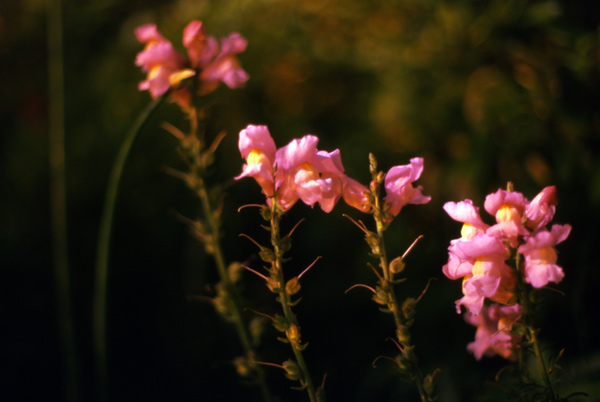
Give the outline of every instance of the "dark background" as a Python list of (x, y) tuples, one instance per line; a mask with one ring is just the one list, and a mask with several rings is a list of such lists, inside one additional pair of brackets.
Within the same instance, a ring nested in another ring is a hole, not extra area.
[[(597, 249), (600, 212), (599, 3), (594, 1), (433, 1), (413, 0), (370, 2), (355, 0), (158, 1), (74, 0), (63, 2), (66, 163), (69, 260), (80, 400), (94, 400), (92, 332), (92, 300), (98, 226), (109, 172), (124, 135), (151, 98), (136, 87), (144, 77), (133, 61), (142, 47), (132, 34), (136, 26), (151, 22), (181, 50), (181, 32), (190, 19), (202, 19), (208, 32), (220, 38), (236, 30), (249, 40), (248, 50), (239, 57), (250, 78), (245, 90), (221, 88), (207, 98), (206, 136), (227, 132), (210, 179), (226, 185), (223, 244), (229, 262), (244, 261), (257, 268), (256, 248), (238, 233), (268, 241), (256, 209), (236, 210), (242, 205), (264, 201), (254, 180), (232, 181), (244, 164), (237, 149), (237, 133), (249, 123), (268, 125), (278, 147), (309, 132), (320, 137), (319, 150), (340, 149), (347, 174), (365, 183), (369, 180), (368, 152), (375, 154), (383, 171), (417, 156), (425, 157), (425, 170), (419, 182), (433, 199), (428, 205), (405, 207), (386, 233), (390, 258), (401, 254), (420, 233), (425, 236), (407, 259), (406, 281), (397, 287), (400, 297), (418, 297), (430, 278), (436, 278), (419, 304), (413, 334), (422, 366), (427, 373), (438, 367), (439, 401), (487, 400), (497, 390), (486, 385), (506, 363), (497, 357), (478, 362), (465, 350), (475, 331), (454, 310), (454, 301), (460, 297), (460, 282), (447, 280), (441, 272), (450, 239), (459, 237), (460, 225), (443, 213), (442, 204), (467, 198), (482, 206), (485, 196), (510, 182), (531, 200), (546, 185), (557, 185), (559, 202), (554, 222), (572, 224), (572, 234), (558, 249), (565, 280), (542, 294), (537, 319), (546, 352), (554, 355), (563, 347), (561, 396), (579, 390), (591, 396), (572, 400), (591, 401), (600, 399), (600, 350), (597, 291), (600, 284)], [(232, 327), (222, 321), (209, 304), (186, 301), (187, 294), (210, 295), (217, 276), (211, 261), (176, 215), (200, 216), (199, 204), (183, 183), (165, 173), (165, 167), (183, 168), (175, 139), (159, 127), (165, 120), (185, 130), (188, 125), (175, 105), (165, 103), (156, 111), (132, 151), (122, 178), (113, 234), (109, 284), (109, 387), (111, 401), (185, 401), (258, 400), (258, 393), (238, 381), (230, 361), (241, 352)], [(2, 400), (65, 401), (64, 361), (59, 342), (49, 207), (48, 104), (54, 99), (47, 89), (47, 13), (41, 0), (0, 2), (0, 171), (2, 194), (0, 198), (0, 379)], [(284, 231), (306, 217), (296, 232), (288, 271), (296, 275), (318, 256), (323, 257), (303, 279), (302, 301), (297, 309), (304, 339), (310, 343), (305, 356), (317, 384), (325, 373), (329, 401), (415, 400), (413, 385), (399, 380), (388, 361), (371, 362), (379, 355), (394, 355), (392, 318), (378, 311), (364, 288), (343, 294), (354, 283), (375, 284), (362, 234), (342, 213), (370, 222), (368, 218), (340, 203), (330, 214), (298, 204), (282, 221)], [(277, 307), (259, 278), (244, 272), (244, 292), (250, 307), (273, 314)], [(289, 357), (288, 347), (275, 341), (276, 331), (267, 329), (259, 350), (265, 361), (281, 362)], [(306, 394), (288, 390), (291, 384), (276, 368), (267, 368), (268, 380), (281, 400), (303, 400)]]

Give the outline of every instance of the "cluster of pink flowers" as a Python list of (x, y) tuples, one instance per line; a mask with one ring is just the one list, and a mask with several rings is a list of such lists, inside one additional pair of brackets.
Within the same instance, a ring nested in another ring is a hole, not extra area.
[(207, 36), (200, 21), (195, 20), (189, 23), (183, 31), (183, 44), (187, 51), (187, 58), (183, 57), (179, 52), (175, 50), (172, 44), (160, 34), (154, 24), (142, 25), (135, 30), (135, 34), (139, 42), (145, 44), (145, 48), (137, 55), (135, 64), (147, 73), (147, 78), (139, 84), (139, 90), (148, 90), (153, 98), (157, 98), (172, 88), (171, 99), (184, 108), (189, 108), (192, 92), (189, 87), (180, 85), (185, 78), (195, 77), (194, 85), (200, 95), (208, 94), (217, 88), (221, 82), (231, 88), (237, 88), (245, 84), (248, 79), (248, 75), (241, 67), (236, 55), (244, 51), (248, 43), (239, 33), (233, 33), (219, 41), (212, 36)]
[[(520, 307), (517, 303), (516, 286), (519, 279), (539, 289), (551, 282), (558, 283), (564, 276), (562, 268), (556, 265), (557, 257), (555, 246), (566, 239), (572, 228), (568, 225), (553, 225), (549, 231), (546, 227), (553, 217), (557, 203), (555, 186), (550, 186), (543, 189), (531, 202), (520, 193), (501, 189), (487, 196), (484, 203), (485, 210), (497, 219), (494, 225), (487, 225), (479, 216), (479, 208), (474, 206), (471, 200), (445, 203), (444, 209), (452, 219), (463, 223), (461, 238), (450, 241), (448, 262), (443, 268), (444, 274), (451, 279), (462, 279), (463, 297), (457, 301), (457, 312), (461, 313), (461, 305), (468, 309), (467, 320), (478, 327), (476, 341), (468, 347), (478, 357), (495, 353), (509, 359), (509, 351), (515, 347), (515, 339), (508, 330), (510, 326), (506, 325), (506, 315), (516, 322), (520, 314)], [(524, 267), (520, 273), (505, 262), (514, 256), (515, 251), (524, 257)], [(497, 303), (488, 308), (485, 304), (486, 300)], [(503, 321), (502, 328), (489, 329)]]
[[(310, 206), (318, 203), (323, 211), (330, 212), (339, 199), (343, 198), (347, 204), (364, 212), (370, 211), (371, 207), (368, 196), (369, 189), (357, 181), (345, 175), (339, 150), (331, 152), (317, 150), (318, 137), (311, 135), (307, 135), (299, 139), (294, 139), (287, 145), (278, 150), (266, 126), (247, 125), (239, 134), (239, 148), (242, 156), (246, 161), (241, 174), (235, 178), (253, 177), (261, 187), (269, 202), (275, 196), (280, 209), (285, 212), (299, 200)], [(402, 207), (408, 203), (419, 204), (428, 202), (431, 198), (421, 195), (421, 187), (414, 188), (411, 183), (418, 179), (423, 169), (423, 158), (413, 158), (410, 165), (392, 167), (385, 178), (385, 185), (387, 192), (386, 201), (389, 205), (389, 211), (393, 216), (397, 215)]]

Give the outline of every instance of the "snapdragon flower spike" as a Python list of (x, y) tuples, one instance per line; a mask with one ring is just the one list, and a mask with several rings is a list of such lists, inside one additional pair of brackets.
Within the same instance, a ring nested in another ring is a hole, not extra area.
[(484, 356), (490, 357), (497, 354), (508, 360), (515, 360), (518, 348), (522, 337), (515, 335), (511, 332), (514, 324), (520, 320), (522, 313), (522, 307), (517, 304), (510, 306), (505, 306), (497, 304), (493, 304), (488, 307), (484, 307), (481, 314), (475, 315), (468, 313), (465, 314), (465, 320), (471, 324), (477, 327), (475, 341), (468, 344), (467, 349), (474, 354), (475, 358), (479, 360)]
[(540, 288), (551, 282), (558, 283), (563, 279), (564, 273), (561, 267), (556, 264), (557, 258), (557, 254), (554, 246), (567, 238), (571, 230), (571, 225), (553, 225), (550, 231), (542, 230), (527, 238), (526, 242), (518, 248), (518, 252), (524, 255), (525, 259), (525, 281), (530, 284), (535, 288)]
[(407, 204), (424, 204), (430, 201), (431, 197), (422, 195), (422, 186), (413, 187), (412, 183), (419, 179), (424, 167), (424, 162), (423, 158), (417, 157), (411, 159), (409, 165), (394, 166), (386, 173), (384, 187), (385, 185), (386, 193), (385, 201), (390, 204), (388, 212), (395, 217), (400, 212), (401, 208)]
[(136, 36), (140, 42), (146, 44), (145, 49), (136, 56), (136, 65), (141, 66), (143, 71), (148, 73), (147, 79), (138, 85), (140, 90), (149, 90), (152, 97), (157, 98), (172, 88), (171, 99), (185, 109), (190, 106), (192, 93), (188, 87), (182, 86), (183, 80), (195, 76), (198, 95), (205, 95), (215, 90), (222, 82), (230, 88), (238, 88), (244, 85), (248, 79), (248, 75), (241, 67), (236, 55), (246, 50), (247, 42), (239, 33), (234, 33), (219, 42), (216, 38), (206, 35), (201, 21), (194, 20), (185, 27), (183, 34), (183, 44), (187, 51), (186, 59), (174, 49), (171, 43), (162, 36), (153, 24), (140, 26), (135, 31)]

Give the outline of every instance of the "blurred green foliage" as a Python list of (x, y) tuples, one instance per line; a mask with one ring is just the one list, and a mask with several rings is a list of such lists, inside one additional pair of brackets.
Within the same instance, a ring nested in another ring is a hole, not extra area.
[[(440, 401), (488, 400), (497, 390), (486, 385), (505, 364), (497, 358), (477, 362), (465, 351), (475, 332), (454, 313), (454, 301), (460, 297), (460, 286), (441, 275), (449, 240), (458, 237), (460, 226), (443, 213), (442, 203), (469, 198), (481, 206), (486, 195), (510, 181), (530, 199), (546, 185), (556, 184), (560, 200), (554, 222), (573, 224), (572, 236), (558, 248), (566, 276), (556, 292), (545, 292), (538, 317), (549, 355), (565, 347), (563, 360), (564, 392), (585, 391), (592, 397), (572, 400), (597, 400), (600, 356), (596, 289), (600, 284), (596, 251), (600, 218), (600, 56), (599, 37), (600, 3), (594, 1), (522, 0), (469, 1), (393, 0), (372, 3), (358, 0), (254, 0), (63, 1), (66, 92), (67, 179), (72, 293), (85, 400), (92, 400), (91, 299), (96, 237), (107, 177), (121, 139), (150, 98), (136, 89), (144, 75), (132, 63), (141, 46), (132, 33), (136, 26), (151, 22), (181, 50), (181, 29), (192, 19), (202, 19), (208, 32), (219, 37), (238, 30), (250, 43), (239, 59), (251, 78), (245, 90), (220, 89), (207, 98), (206, 136), (227, 131), (213, 174), (214, 183), (226, 183), (224, 244), (230, 260), (247, 261), (257, 250), (237, 235), (242, 232), (261, 238), (260, 217), (249, 209), (236, 213), (238, 206), (263, 201), (257, 185), (251, 181), (231, 182), (243, 164), (237, 149), (237, 133), (248, 124), (267, 124), (279, 147), (309, 132), (320, 136), (320, 150), (340, 149), (347, 173), (365, 183), (368, 179), (368, 152), (374, 152), (382, 169), (407, 162), (413, 155), (425, 157), (425, 171), (420, 182), (433, 201), (425, 206), (407, 206), (388, 232), (390, 256), (400, 255), (420, 233), (426, 235), (407, 260), (407, 282), (397, 287), (399, 295), (418, 297), (430, 277), (437, 277), (417, 307), (417, 321), (414, 328), (418, 354), (426, 371), (439, 367)], [(231, 361), (240, 351), (231, 328), (217, 318), (209, 305), (186, 302), (187, 294), (210, 294), (216, 275), (210, 261), (173, 212), (194, 218), (199, 213), (197, 202), (182, 183), (164, 173), (165, 166), (183, 168), (174, 140), (159, 125), (165, 120), (185, 129), (187, 124), (174, 105), (163, 105), (142, 134), (127, 165), (118, 204), (110, 274), (109, 363), (112, 400), (253, 400), (252, 388), (238, 384)], [(62, 361), (57, 341), (49, 227), (47, 139), (47, 58), (44, 9), (42, 0), (0, 2), (0, 45), (2, 88), (0, 95), (0, 174), (4, 196), (0, 197), (1, 313), (3, 328), (0, 336), (3, 383), (8, 400), (62, 400)], [(330, 215), (298, 205), (282, 223), (289, 229), (302, 217), (308, 218), (295, 233), (291, 268), (296, 275), (318, 255), (324, 258), (307, 274), (298, 313), (305, 339), (310, 343), (306, 356), (313, 373), (327, 374), (326, 387), (330, 401), (389, 401), (414, 398), (412, 385), (401, 383), (385, 363), (370, 367), (376, 356), (395, 353), (393, 344), (385, 341), (394, 327), (362, 291), (343, 292), (355, 283), (375, 283), (362, 235), (341, 213), (369, 221), (341, 204)], [(269, 298), (258, 279), (248, 274), (247, 294), (251, 307), (269, 310)], [(277, 394), (289, 400), (301, 399), (278, 371), (268, 372)], [(265, 341), (260, 350), (265, 360), (282, 361), (288, 358), (278, 344)], [(274, 339), (270, 329), (263, 339)]]

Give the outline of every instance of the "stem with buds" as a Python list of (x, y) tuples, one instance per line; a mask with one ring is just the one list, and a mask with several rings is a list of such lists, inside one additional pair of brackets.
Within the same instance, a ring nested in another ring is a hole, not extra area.
[[(225, 258), (220, 243), (221, 232), (220, 217), (220, 210), (213, 207), (206, 183), (205, 177), (207, 167), (212, 163), (216, 149), (224, 135), (218, 136), (207, 150), (198, 135), (198, 111), (193, 107), (190, 113), (190, 134), (186, 135), (170, 125), (164, 125), (181, 142), (181, 149), (185, 156), (189, 165), (189, 173), (182, 175), (188, 187), (197, 194), (201, 203), (204, 220), (204, 225), (198, 237), (203, 240), (207, 253), (213, 257), (219, 276), (222, 296), (226, 305), (226, 318), (234, 324), (239, 339), (245, 353), (246, 359), (244, 367), (249, 369), (255, 374), (257, 383), (264, 401), (268, 402), (272, 399), (268, 388), (266, 384), (264, 372), (255, 362), (256, 354), (253, 347), (247, 321), (243, 313), (241, 297), (228, 272)], [(238, 370), (241, 376), (242, 371)]]

